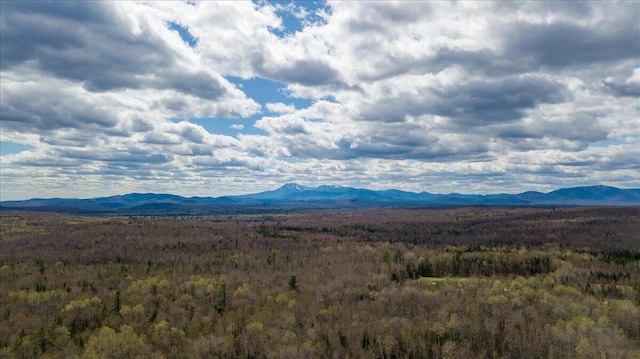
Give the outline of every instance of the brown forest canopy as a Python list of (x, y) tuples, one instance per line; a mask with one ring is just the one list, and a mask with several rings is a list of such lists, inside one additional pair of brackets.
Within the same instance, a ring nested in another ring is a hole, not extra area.
[(0, 357), (15, 358), (121, 357), (212, 358), (259, 358), (342, 357), (365, 358), (561, 358), (640, 358), (640, 208), (468, 208), (446, 209), (396, 209), (315, 211), (250, 215), (111, 217), (87, 217), (21, 212), (3, 212), (0, 224)]

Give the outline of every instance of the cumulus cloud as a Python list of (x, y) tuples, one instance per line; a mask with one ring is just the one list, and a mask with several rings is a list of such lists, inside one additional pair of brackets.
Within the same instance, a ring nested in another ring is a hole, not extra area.
[[(539, 67), (562, 68), (575, 66), (580, 67), (599, 62), (631, 59), (635, 60), (640, 52), (640, 44), (637, 40), (637, 35), (640, 31), (640, 26), (636, 20), (640, 14), (640, 10), (637, 4), (623, 7), (621, 3), (607, 3), (591, 10), (586, 22), (579, 12), (558, 17), (555, 21), (540, 21), (542, 16), (533, 21), (525, 21), (505, 26), (505, 48), (510, 52), (510, 56), (526, 61), (526, 65), (534, 69)], [(610, 16), (615, 13), (615, 17)]]
[[(237, 193), (245, 188), (268, 189), (288, 181), (436, 191), (483, 192), (553, 189), (560, 186), (600, 183), (640, 188), (638, 161), (640, 130), (640, 70), (638, 66), (640, 4), (633, 2), (331, 2), (313, 8), (306, 3), (232, 2), (197, 2), (3, 3), (0, 18), (2, 68), (0, 72), (0, 140), (30, 145), (21, 152), (2, 156), (2, 196), (23, 197), (52, 190), (58, 195), (94, 194), (97, 186), (107, 192), (148, 188), (198, 195)], [(233, 84), (229, 79), (261, 78), (281, 83), (286, 90), (273, 95)], [(194, 123), (203, 118), (231, 122), (220, 131)], [(294, 18), (297, 26), (288, 30), (284, 15)], [(193, 41), (185, 41), (178, 30), (188, 31)]]
[(268, 103), (266, 104), (266, 108), (269, 112), (283, 114), (292, 113), (296, 111), (295, 105), (291, 104), (288, 105), (283, 103), (278, 102), (280, 103)]
[(640, 65), (638, 65), (633, 71), (630, 77), (626, 79), (622, 80), (617, 79), (609, 77), (603, 83), (606, 87), (612, 91), (615, 95), (619, 96), (640, 97)]

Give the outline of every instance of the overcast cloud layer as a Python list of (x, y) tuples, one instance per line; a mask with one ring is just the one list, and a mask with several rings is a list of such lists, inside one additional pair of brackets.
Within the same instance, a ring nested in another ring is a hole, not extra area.
[[(37, 2), (0, 1), (1, 67), (0, 141), (16, 151), (4, 151), (1, 157), (1, 200), (41, 197), (91, 197), (132, 192), (168, 192), (184, 195), (214, 196), (255, 192), (293, 181), (308, 185), (333, 184), (381, 189), (397, 188), (415, 191), (481, 193), (515, 192), (583, 185), (604, 184), (627, 188), (640, 187), (640, 3), (623, 1), (430, 2), (391, 2), (263, 3), (221, 1), (185, 2)], [(281, 85), (281, 90), (249, 88), (252, 79), (264, 79)]]

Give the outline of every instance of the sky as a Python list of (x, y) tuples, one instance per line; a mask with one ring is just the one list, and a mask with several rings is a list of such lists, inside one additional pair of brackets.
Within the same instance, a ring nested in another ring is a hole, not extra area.
[(253, 1), (173, 1), (151, 2), (109, 1), (0, 1), (0, 200), (59, 197), (94, 197), (139, 192), (170, 193), (187, 196), (217, 196), (260, 192), (292, 182), (310, 186), (333, 185), (439, 193), (516, 193), (531, 190), (547, 192), (558, 188), (600, 184), (640, 189), (640, 2), (633, 1)]

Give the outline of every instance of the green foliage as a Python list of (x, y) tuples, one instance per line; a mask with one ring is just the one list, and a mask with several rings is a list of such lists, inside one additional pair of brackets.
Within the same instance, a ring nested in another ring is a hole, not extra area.
[(384, 251), (382, 255), (382, 261), (387, 264), (390, 264), (391, 262), (391, 256), (389, 252), (388, 251)]
[(298, 289), (297, 278), (295, 275), (291, 275), (288, 282), (288, 288), (291, 290), (296, 290)]
[(227, 302), (227, 288), (225, 283), (221, 283), (219, 284), (218, 284), (215, 296), (215, 306), (216, 310), (219, 314), (223, 314), (226, 308)]
[(154, 322), (157, 318), (159, 313), (158, 308), (153, 308), (153, 309), (148, 317), (147, 321), (150, 322)]
[(120, 312), (122, 308), (121, 295), (119, 290), (116, 290), (115, 295), (114, 302), (112, 310), (115, 314), (120, 315)]
[(117, 332), (113, 329), (109, 327), (103, 327), (96, 331), (89, 339), (86, 345), (83, 358), (89, 359), (122, 358), (153, 358), (154, 356), (150, 346), (146, 344), (144, 337), (137, 335), (130, 326), (122, 325)]
[(275, 263), (276, 259), (277, 253), (275, 250), (271, 250), (268, 255), (267, 258), (267, 264), (271, 265), (271, 264)]

